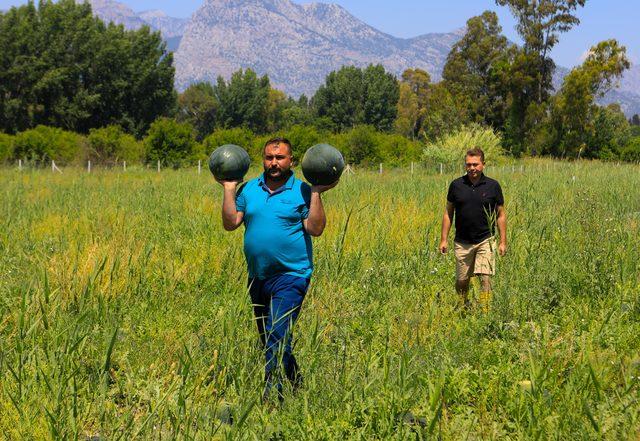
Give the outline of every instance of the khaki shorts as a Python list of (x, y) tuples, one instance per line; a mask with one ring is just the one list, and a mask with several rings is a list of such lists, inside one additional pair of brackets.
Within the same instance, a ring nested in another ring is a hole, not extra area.
[(457, 280), (467, 280), (475, 274), (490, 275), (495, 275), (495, 259), (496, 243), (495, 238), (491, 237), (478, 244), (467, 244), (454, 242), (456, 263), (456, 274)]

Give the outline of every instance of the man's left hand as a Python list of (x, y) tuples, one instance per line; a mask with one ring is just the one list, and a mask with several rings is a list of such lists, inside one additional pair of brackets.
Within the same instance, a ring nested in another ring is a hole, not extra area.
[(499, 255), (503, 257), (504, 256), (506, 255), (507, 251), (507, 247), (506, 243), (500, 243), (499, 245), (498, 252), (499, 250)]
[(314, 192), (318, 193), (322, 193), (335, 187), (339, 183), (338, 179), (337, 181), (331, 184), (327, 185), (315, 185), (311, 186), (311, 191)]

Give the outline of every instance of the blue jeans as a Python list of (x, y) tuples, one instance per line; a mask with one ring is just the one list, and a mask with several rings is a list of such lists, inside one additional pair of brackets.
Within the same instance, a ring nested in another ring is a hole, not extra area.
[(265, 377), (267, 393), (274, 384), (281, 393), (282, 385), (278, 377), (278, 371), (282, 369), (285, 375), (294, 387), (299, 385), (300, 377), (296, 360), (292, 353), (292, 327), (296, 320), (309, 285), (310, 280), (305, 278), (282, 274), (264, 280), (256, 279), (249, 279), (249, 289), (257, 325), (262, 345), (265, 352)]

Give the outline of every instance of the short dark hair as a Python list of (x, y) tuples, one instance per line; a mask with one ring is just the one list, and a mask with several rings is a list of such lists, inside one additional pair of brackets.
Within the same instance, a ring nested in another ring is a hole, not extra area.
[(476, 147), (471, 149), (467, 150), (465, 157), (468, 156), (480, 157), (482, 163), (486, 162), (485, 161), (485, 156), (483, 150), (478, 147)]
[(294, 154), (293, 153), (292, 146), (291, 142), (287, 139), (283, 137), (274, 137), (265, 142), (263, 149), (263, 155), (267, 146), (274, 144), (280, 145), (281, 144), (287, 145), (289, 152), (290, 155)]

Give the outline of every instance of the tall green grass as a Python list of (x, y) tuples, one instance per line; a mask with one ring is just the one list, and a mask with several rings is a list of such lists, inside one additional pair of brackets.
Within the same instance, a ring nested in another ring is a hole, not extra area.
[(440, 223), (450, 174), (400, 171), (346, 175), (338, 187), (324, 196), (329, 225), (323, 236), (314, 240), (316, 271), (297, 326), (295, 350), (305, 376), (305, 387), (279, 406), (261, 403), (262, 359), (246, 287), (241, 231), (224, 233), (220, 220), (221, 188), (207, 175), (190, 170), (154, 172), (142, 170), (92, 172), (68, 169), (63, 172), (2, 170), (0, 178), (0, 431), (6, 439), (378, 439), (636, 439), (640, 425), (640, 233), (639, 167), (613, 164), (526, 162), (523, 174), (516, 168), (497, 168), (490, 174), (501, 181), (507, 201), (510, 248), (508, 256), (498, 261), (493, 310), (486, 316), (476, 311), (463, 316), (456, 309), (453, 257), (437, 253)]

